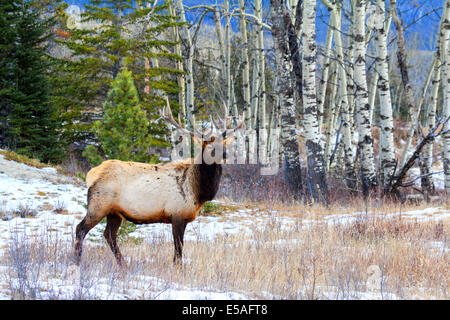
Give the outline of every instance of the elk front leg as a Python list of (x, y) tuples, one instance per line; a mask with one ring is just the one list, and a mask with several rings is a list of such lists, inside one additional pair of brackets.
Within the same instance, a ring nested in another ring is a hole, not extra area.
[(186, 222), (182, 219), (181, 219), (176, 218), (172, 220), (172, 230), (173, 234), (175, 251), (173, 260), (174, 264), (178, 264), (181, 265), (182, 263), (182, 253), (184, 241), (183, 241), (185, 229), (186, 227)]

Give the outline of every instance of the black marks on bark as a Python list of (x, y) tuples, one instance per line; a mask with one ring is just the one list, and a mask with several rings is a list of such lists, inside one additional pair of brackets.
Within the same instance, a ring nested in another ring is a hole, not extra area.
[(360, 34), (356, 34), (358, 35), (355, 35), (355, 42), (361, 42), (365, 41), (364, 36)]
[(308, 177), (309, 175), (308, 184), (308, 190), (311, 195), (315, 201), (319, 202), (328, 203), (328, 188), (326, 180), (326, 176), (324, 166), (324, 162), (322, 150), (320, 145), (311, 141), (306, 141), (307, 149), (312, 151), (308, 155), (307, 162), (308, 160)]

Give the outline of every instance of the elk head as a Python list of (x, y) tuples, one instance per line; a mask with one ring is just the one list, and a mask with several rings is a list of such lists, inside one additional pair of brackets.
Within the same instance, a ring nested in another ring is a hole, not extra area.
[[(181, 122), (180, 115), (178, 115), (178, 121), (175, 120), (173, 116), (168, 98), (166, 96), (166, 106), (163, 110), (159, 109), (161, 118), (174, 126), (184, 135), (191, 136), (195, 145), (201, 147), (201, 155), (211, 154), (218, 164), (223, 157), (220, 159), (214, 154), (215, 150), (224, 150), (227, 144), (230, 144), (234, 139), (236, 132), (242, 128), (244, 124), (244, 119), (241, 120), (236, 127), (230, 129), (231, 122), (229, 120), (227, 104), (223, 103), (225, 118), (218, 117), (219, 123), (216, 122), (207, 106), (207, 110), (210, 116), (211, 126), (209, 130), (205, 133), (203, 133), (194, 128), (193, 131), (186, 129)], [(209, 159), (203, 159), (209, 164), (211, 164), (211, 157), (206, 157)], [(198, 163), (198, 159), (195, 159), (195, 163)], [(224, 155), (226, 157), (225, 152), (220, 155)], [(216, 132), (213, 131), (215, 127)]]

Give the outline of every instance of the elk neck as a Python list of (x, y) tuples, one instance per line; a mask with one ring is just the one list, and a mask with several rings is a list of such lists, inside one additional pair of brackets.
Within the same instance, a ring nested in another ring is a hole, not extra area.
[(213, 199), (217, 193), (222, 173), (222, 168), (221, 164), (214, 163), (212, 164), (207, 164), (203, 162), (200, 164), (194, 164), (193, 167), (194, 178), (193, 185), (193, 191), (196, 196), (198, 204), (202, 205), (204, 203)]

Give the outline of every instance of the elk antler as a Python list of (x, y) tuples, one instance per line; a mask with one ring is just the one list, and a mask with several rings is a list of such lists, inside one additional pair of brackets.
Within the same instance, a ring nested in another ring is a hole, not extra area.
[[(223, 130), (221, 134), (224, 137), (232, 135), (237, 131), (243, 127), (245, 120), (244, 121), (244, 116), (242, 116), (242, 119), (235, 128), (229, 128), (231, 122), (229, 122), (229, 110), (228, 106), (225, 101), (222, 100), (222, 102), (224, 110), (224, 115), (223, 120), (218, 114), (217, 116), (219, 119), (220, 124), (221, 122), (222, 129), (219, 129), (218, 125), (214, 122), (215, 125), (218, 130)], [(211, 113), (207, 107), (207, 109), (209, 114), (211, 115)]]
[(184, 125), (181, 124), (180, 113), (178, 117), (178, 123), (173, 117), (168, 97), (166, 95), (165, 100), (166, 98), (167, 116), (165, 115), (166, 113), (165, 106), (162, 111), (160, 108), (159, 111), (161, 118), (173, 125), (176, 128), (186, 134), (190, 135), (194, 137), (195, 136), (200, 138), (202, 137), (201, 133), (199, 136), (198, 132), (188, 130), (182, 126)]
[[(197, 130), (191, 131), (186, 129), (181, 123), (180, 114), (178, 114), (178, 121), (175, 120), (172, 113), (168, 97), (166, 96), (167, 117), (164, 107), (163, 110), (159, 109), (160, 117), (165, 120), (174, 126), (179, 130), (186, 134), (197, 137), (201, 139), (205, 136), (209, 136), (213, 131), (213, 124), (217, 130), (221, 130), (214, 119), (209, 109), (205, 103), (207, 109), (210, 116), (211, 124), (211, 128), (207, 133), (203, 134)], [(241, 121), (236, 127), (231, 129), (227, 128), (228, 116), (228, 108), (225, 102), (223, 102), (225, 112), (224, 121), (219, 115), (218, 117), (223, 129), (221, 135), (224, 137), (232, 135), (243, 126), (244, 120)]]
[(166, 104), (168, 112), (166, 117), (165, 107), (163, 110), (159, 109), (159, 111), (161, 118), (165, 120), (174, 126), (179, 130), (181, 130), (184, 134), (194, 136), (201, 139), (205, 136), (209, 136), (212, 133), (213, 129), (211, 124), (211, 130), (208, 132), (204, 134), (195, 129), (192, 131), (189, 130), (184, 127), (181, 122), (180, 113), (178, 115), (178, 121), (175, 120), (172, 113), (168, 97), (166, 95), (165, 100), (166, 98)]
[(226, 127), (225, 129), (222, 133), (222, 135), (224, 138), (228, 136), (234, 135), (236, 131), (240, 130), (243, 127), (245, 120), (243, 116), (242, 119), (235, 128), (227, 129)]
[(235, 128), (230, 128), (228, 127), (232, 124), (229, 121), (229, 110), (228, 106), (225, 101), (222, 101), (224, 109), (224, 117), (222, 120), (219, 116), (220, 123), (221, 122), (223, 127), (223, 131), (221, 135), (224, 137), (233, 135), (234, 133), (243, 127), (245, 121), (244, 119), (244, 115), (242, 115), (242, 119)]

